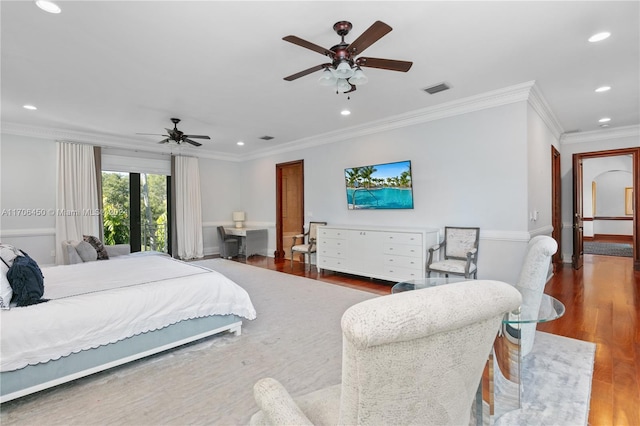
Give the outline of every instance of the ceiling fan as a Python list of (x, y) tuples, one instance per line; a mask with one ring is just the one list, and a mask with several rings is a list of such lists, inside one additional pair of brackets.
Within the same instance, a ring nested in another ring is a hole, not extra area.
[(168, 134), (163, 135), (159, 134), (137, 133), (139, 135), (148, 135), (163, 136), (166, 138), (157, 143), (163, 144), (171, 142), (175, 142), (179, 145), (184, 142), (188, 143), (195, 146), (201, 146), (202, 144), (190, 139), (210, 139), (210, 137), (205, 135), (191, 135), (185, 134), (181, 131), (177, 129), (177, 125), (181, 120), (178, 118), (171, 118), (171, 120), (174, 124), (174, 129), (165, 128)]
[(291, 81), (320, 70), (325, 69), (319, 81), (321, 85), (329, 86), (336, 85), (338, 92), (347, 93), (356, 90), (356, 85), (366, 84), (367, 79), (360, 67), (369, 67), (402, 72), (406, 72), (412, 67), (412, 62), (368, 57), (357, 57), (367, 48), (380, 39), (392, 30), (390, 26), (380, 21), (375, 22), (353, 42), (349, 44), (343, 40), (352, 28), (352, 24), (347, 21), (339, 21), (332, 27), (341, 38), (340, 43), (328, 49), (302, 39), (296, 36), (290, 35), (282, 38), (286, 41), (314, 51), (324, 55), (331, 59), (331, 63), (321, 64), (283, 78), (287, 81)]

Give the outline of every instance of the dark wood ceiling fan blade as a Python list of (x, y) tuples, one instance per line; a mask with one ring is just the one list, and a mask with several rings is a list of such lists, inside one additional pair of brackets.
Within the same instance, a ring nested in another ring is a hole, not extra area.
[(314, 51), (322, 54), (328, 56), (333, 57), (333, 52), (330, 50), (310, 42), (302, 39), (296, 36), (290, 35), (282, 38), (283, 40)]
[(397, 71), (402, 72), (407, 72), (411, 67), (413, 63), (408, 61), (395, 60), (375, 58), (361, 57), (356, 60), (356, 64), (362, 67), (378, 68), (381, 69)]
[(182, 135), (186, 138), (191, 138), (208, 139), (212, 139), (208, 136), (204, 135)]
[(163, 139), (163, 140), (158, 142), (158, 144), (162, 144), (167, 143), (169, 142), (169, 138), (165, 138), (167, 139)]
[(183, 141), (193, 145), (196, 146), (201, 146), (202, 144), (191, 140), (187, 138), (184, 138)]
[(331, 64), (322, 64), (307, 69), (297, 73), (284, 78), (284, 80), (288, 81), (292, 81), (299, 78), (317, 71), (327, 67), (331, 66)]
[(377, 41), (392, 30), (392, 27), (381, 21), (375, 21), (370, 27), (348, 46), (348, 49), (352, 57), (360, 54), (367, 48)]

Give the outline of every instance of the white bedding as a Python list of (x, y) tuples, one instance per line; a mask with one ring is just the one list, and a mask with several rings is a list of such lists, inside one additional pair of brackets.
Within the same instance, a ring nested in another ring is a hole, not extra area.
[(256, 312), (246, 291), (222, 274), (208, 269), (175, 260), (165, 256), (121, 256), (109, 260), (43, 268), (45, 291), (44, 298), (52, 299), (45, 303), (1, 311), (0, 371), (11, 371), (117, 341), (142, 333), (159, 329), (183, 320), (213, 315), (235, 314), (250, 320), (256, 318)]

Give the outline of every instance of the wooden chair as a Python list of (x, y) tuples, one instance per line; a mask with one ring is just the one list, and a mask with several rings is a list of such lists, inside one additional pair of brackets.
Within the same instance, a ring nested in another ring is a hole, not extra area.
[[(463, 276), (468, 279), (472, 275), (475, 280), (477, 277), (477, 262), (479, 239), (480, 228), (476, 227), (445, 227), (445, 236), (443, 241), (439, 244), (429, 249), (428, 261), (426, 267), (427, 277), (430, 277), (431, 272), (443, 273), (446, 277), (450, 274)], [(444, 258), (438, 261), (434, 261), (434, 254), (440, 249)]]
[[(308, 231), (302, 234), (293, 235), (293, 241), (291, 249), (291, 269), (293, 269), (293, 265), (294, 255), (297, 253), (302, 254), (308, 258), (309, 265), (311, 261), (311, 254), (316, 252), (317, 228), (318, 226), (327, 225), (327, 222), (310, 222)], [(296, 244), (297, 240), (300, 243)], [(306, 242), (304, 241), (306, 236)]]

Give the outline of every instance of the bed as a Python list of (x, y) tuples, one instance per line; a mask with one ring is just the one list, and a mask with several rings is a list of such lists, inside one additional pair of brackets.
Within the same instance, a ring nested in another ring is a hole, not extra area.
[(222, 332), (241, 333), (242, 318), (253, 320), (257, 315), (247, 292), (222, 274), (200, 266), (179, 261), (166, 256), (135, 256), (131, 255), (102, 261), (42, 268), (45, 279), (45, 297), (49, 302), (1, 311), (0, 362), (0, 402), (7, 401)]

